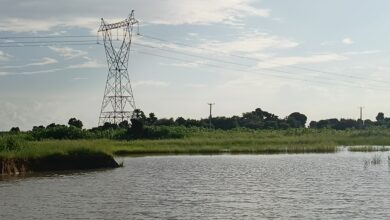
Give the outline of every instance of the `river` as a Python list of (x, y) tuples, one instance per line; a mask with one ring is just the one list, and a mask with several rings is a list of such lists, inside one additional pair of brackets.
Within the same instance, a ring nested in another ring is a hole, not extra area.
[[(162, 156), (126, 158), (117, 159), (124, 162), (124, 168), (86, 172), (73, 172), (57, 174), (43, 174), (26, 177), (4, 178), (0, 181), (0, 219), (260, 219), (264, 218), (305, 219), (357, 219), (388, 219), (390, 215), (390, 172), (387, 158), (390, 153), (354, 153), (342, 151), (334, 154), (254, 155), (183, 156)], [(376, 154), (383, 160), (377, 165), (371, 165), (364, 162), (372, 159)]]

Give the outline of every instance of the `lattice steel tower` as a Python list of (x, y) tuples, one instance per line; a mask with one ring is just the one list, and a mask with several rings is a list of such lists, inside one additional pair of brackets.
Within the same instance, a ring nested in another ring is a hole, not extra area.
[[(126, 120), (130, 122), (134, 109), (136, 109), (133, 93), (128, 72), (128, 65), (131, 42), (133, 31), (133, 26), (139, 23), (134, 17), (134, 9), (126, 20), (120, 22), (107, 24), (102, 17), (101, 21), (101, 25), (98, 31), (98, 37), (100, 33), (102, 33), (108, 66), (108, 72), (106, 84), (99, 120), (99, 125), (102, 125), (106, 122), (108, 122), (117, 124)], [(113, 36), (113, 31), (115, 31)]]

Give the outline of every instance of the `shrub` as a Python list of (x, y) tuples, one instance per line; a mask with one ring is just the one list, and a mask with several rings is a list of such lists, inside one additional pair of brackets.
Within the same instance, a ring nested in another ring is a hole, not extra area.
[(0, 151), (16, 151), (20, 150), (24, 147), (25, 143), (25, 142), (22, 138), (15, 136), (8, 135), (6, 136), (0, 136)]

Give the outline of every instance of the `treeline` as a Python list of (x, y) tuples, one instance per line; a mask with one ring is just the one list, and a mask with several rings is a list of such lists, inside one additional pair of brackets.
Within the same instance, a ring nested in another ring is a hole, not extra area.
[(354, 129), (362, 129), (376, 127), (390, 128), (390, 118), (386, 118), (384, 114), (385, 113), (379, 112), (376, 117), (376, 121), (368, 120), (370, 119), (363, 120), (357, 119), (359, 120), (349, 119), (340, 119), (340, 120), (335, 118), (316, 121), (311, 121), (308, 128), (322, 129), (326, 128), (339, 130)]
[[(180, 117), (175, 119), (171, 118), (157, 118), (155, 114), (151, 113), (146, 116), (143, 111), (136, 109), (130, 122), (126, 121), (116, 124), (106, 123), (100, 126), (89, 129), (83, 129), (83, 125), (82, 121), (75, 118), (69, 120), (67, 125), (63, 125), (52, 123), (46, 126), (34, 126), (31, 131), (23, 132), (17, 127), (11, 128), (8, 134), (23, 134), (26, 139), (36, 140), (49, 139), (93, 139), (102, 138), (122, 140), (145, 139), (154, 139), (181, 138), (194, 131), (201, 129), (208, 129), (210, 125), (209, 119), (187, 119)], [(211, 128), (224, 130), (237, 129), (269, 129), (276, 130), (294, 128), (306, 128), (307, 118), (304, 114), (297, 112), (292, 113), (284, 118), (283, 118), (258, 108), (253, 111), (244, 113), (240, 116), (226, 117), (214, 117), (211, 121)], [(390, 118), (385, 118), (384, 113), (378, 113), (375, 121), (367, 120), (339, 119), (329, 119), (317, 121), (311, 121), (308, 127), (315, 129), (335, 129), (339, 130), (352, 129), (363, 129), (378, 126), (390, 128)]]
[[(307, 118), (305, 115), (298, 112), (291, 113), (290, 115), (282, 119), (275, 115), (266, 111), (264, 111), (258, 108), (253, 111), (244, 113), (243, 112), (242, 116), (224, 117), (212, 117), (211, 124), (212, 128), (226, 130), (238, 128), (261, 129), (279, 129), (298, 128), (304, 128), (307, 120)], [(179, 117), (175, 119), (171, 118), (168, 119), (164, 118), (159, 119), (151, 112), (148, 117), (140, 110), (135, 110), (135, 117), (139, 122), (149, 126), (172, 126), (195, 127), (207, 128), (210, 126), (209, 119), (202, 119), (198, 120), (194, 119), (186, 119), (182, 117)]]
[[(68, 125), (62, 125), (53, 123), (46, 126), (34, 126), (31, 131), (26, 132), (33, 140), (52, 139), (97, 139), (101, 138), (121, 140), (140, 139), (156, 139), (177, 138), (181, 138), (185, 136), (185, 131), (176, 127), (160, 126), (145, 126), (141, 119), (133, 118), (130, 123), (126, 121), (116, 124), (106, 123), (101, 126), (88, 129), (83, 129), (83, 123), (79, 120), (75, 118), (71, 118), (68, 123)], [(13, 128), (10, 133), (18, 132), (18, 128)]]
[[(31, 131), (22, 132), (27, 139), (35, 140), (50, 139), (93, 139), (102, 138), (122, 140), (143, 139), (154, 139), (181, 138), (190, 133), (196, 130), (210, 128), (209, 119), (202, 119), (198, 120), (192, 119), (186, 119), (179, 117), (175, 119), (171, 118), (157, 118), (154, 113), (150, 113), (147, 117), (143, 111), (136, 109), (130, 122), (126, 121), (117, 124), (107, 123), (100, 126), (89, 129), (83, 129), (83, 125), (82, 121), (75, 118), (69, 119), (68, 124), (64, 125), (52, 123), (46, 126), (34, 126)], [(239, 128), (256, 129), (277, 129), (300, 128), (304, 128), (308, 117), (300, 113), (296, 112), (291, 114), (286, 118), (282, 119), (275, 115), (259, 108), (251, 112), (243, 113), (242, 116), (224, 117), (218, 117), (212, 118), (212, 128), (226, 130)], [(11, 134), (21, 134), (19, 127), (12, 127), (9, 132)]]

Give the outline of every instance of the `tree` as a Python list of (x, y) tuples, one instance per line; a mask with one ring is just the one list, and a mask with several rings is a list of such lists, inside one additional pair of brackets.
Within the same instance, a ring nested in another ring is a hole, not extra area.
[(155, 123), (155, 125), (171, 126), (175, 124), (175, 122), (173, 118), (165, 119), (167, 118), (160, 118), (162, 119), (158, 119)]
[(32, 130), (33, 132), (36, 131), (44, 130), (46, 128), (42, 125), (38, 126), (33, 126)]
[(114, 123), (106, 122), (101, 126), (99, 127), (102, 128), (104, 130), (113, 129), (117, 129), (118, 127), (118, 125)]
[(128, 131), (131, 137), (136, 138), (141, 138), (143, 136), (144, 132), (144, 122), (140, 119), (135, 118), (131, 119), (131, 126), (129, 130)]
[(375, 126), (375, 122), (371, 121), (370, 119), (366, 119), (365, 121), (364, 119), (364, 127), (367, 128)]
[(130, 127), (128, 121), (126, 120), (123, 121), (118, 124), (118, 126), (121, 128), (129, 128)]
[(182, 117), (178, 117), (175, 121), (176, 124), (180, 126), (185, 126), (186, 124), (186, 120)]
[(298, 112), (293, 112), (295, 113), (291, 113), (287, 118), (288, 123), (293, 127), (305, 127), (306, 121), (307, 121), (307, 117), (305, 115)]
[(83, 125), (82, 121), (75, 118), (71, 118), (70, 120), (69, 118), (68, 124), (69, 126), (73, 126), (77, 128), (82, 129)]
[(133, 118), (138, 119), (145, 121), (146, 117), (143, 111), (139, 109), (135, 109), (133, 113)]
[(315, 121), (311, 121), (309, 125), (310, 128), (317, 128), (317, 124), (319, 124)]
[(376, 121), (379, 122), (383, 122), (385, 118), (384, 113), (383, 112), (379, 112), (376, 117)]
[(147, 124), (149, 125), (153, 125), (157, 120), (157, 118), (154, 113), (149, 113), (149, 117), (147, 118), (146, 119)]
[(290, 125), (286, 122), (283, 120), (282, 122), (282, 120), (278, 122), (278, 127), (281, 129), (286, 129), (290, 128)]
[(338, 124), (333, 125), (332, 128), (339, 130), (343, 130), (347, 129), (356, 128), (358, 127), (357, 121), (353, 119), (342, 119), (344, 118), (340, 119), (337, 123)]
[(56, 128), (54, 127), (58, 126), (54, 123), (52, 123), (48, 125), (47, 124), (46, 129)]
[(19, 127), (12, 127), (10, 130), (11, 133), (19, 133), (20, 131)]
[(269, 129), (276, 129), (278, 128), (278, 124), (277, 121), (269, 120), (271, 121), (266, 121), (264, 125), (264, 128)]

